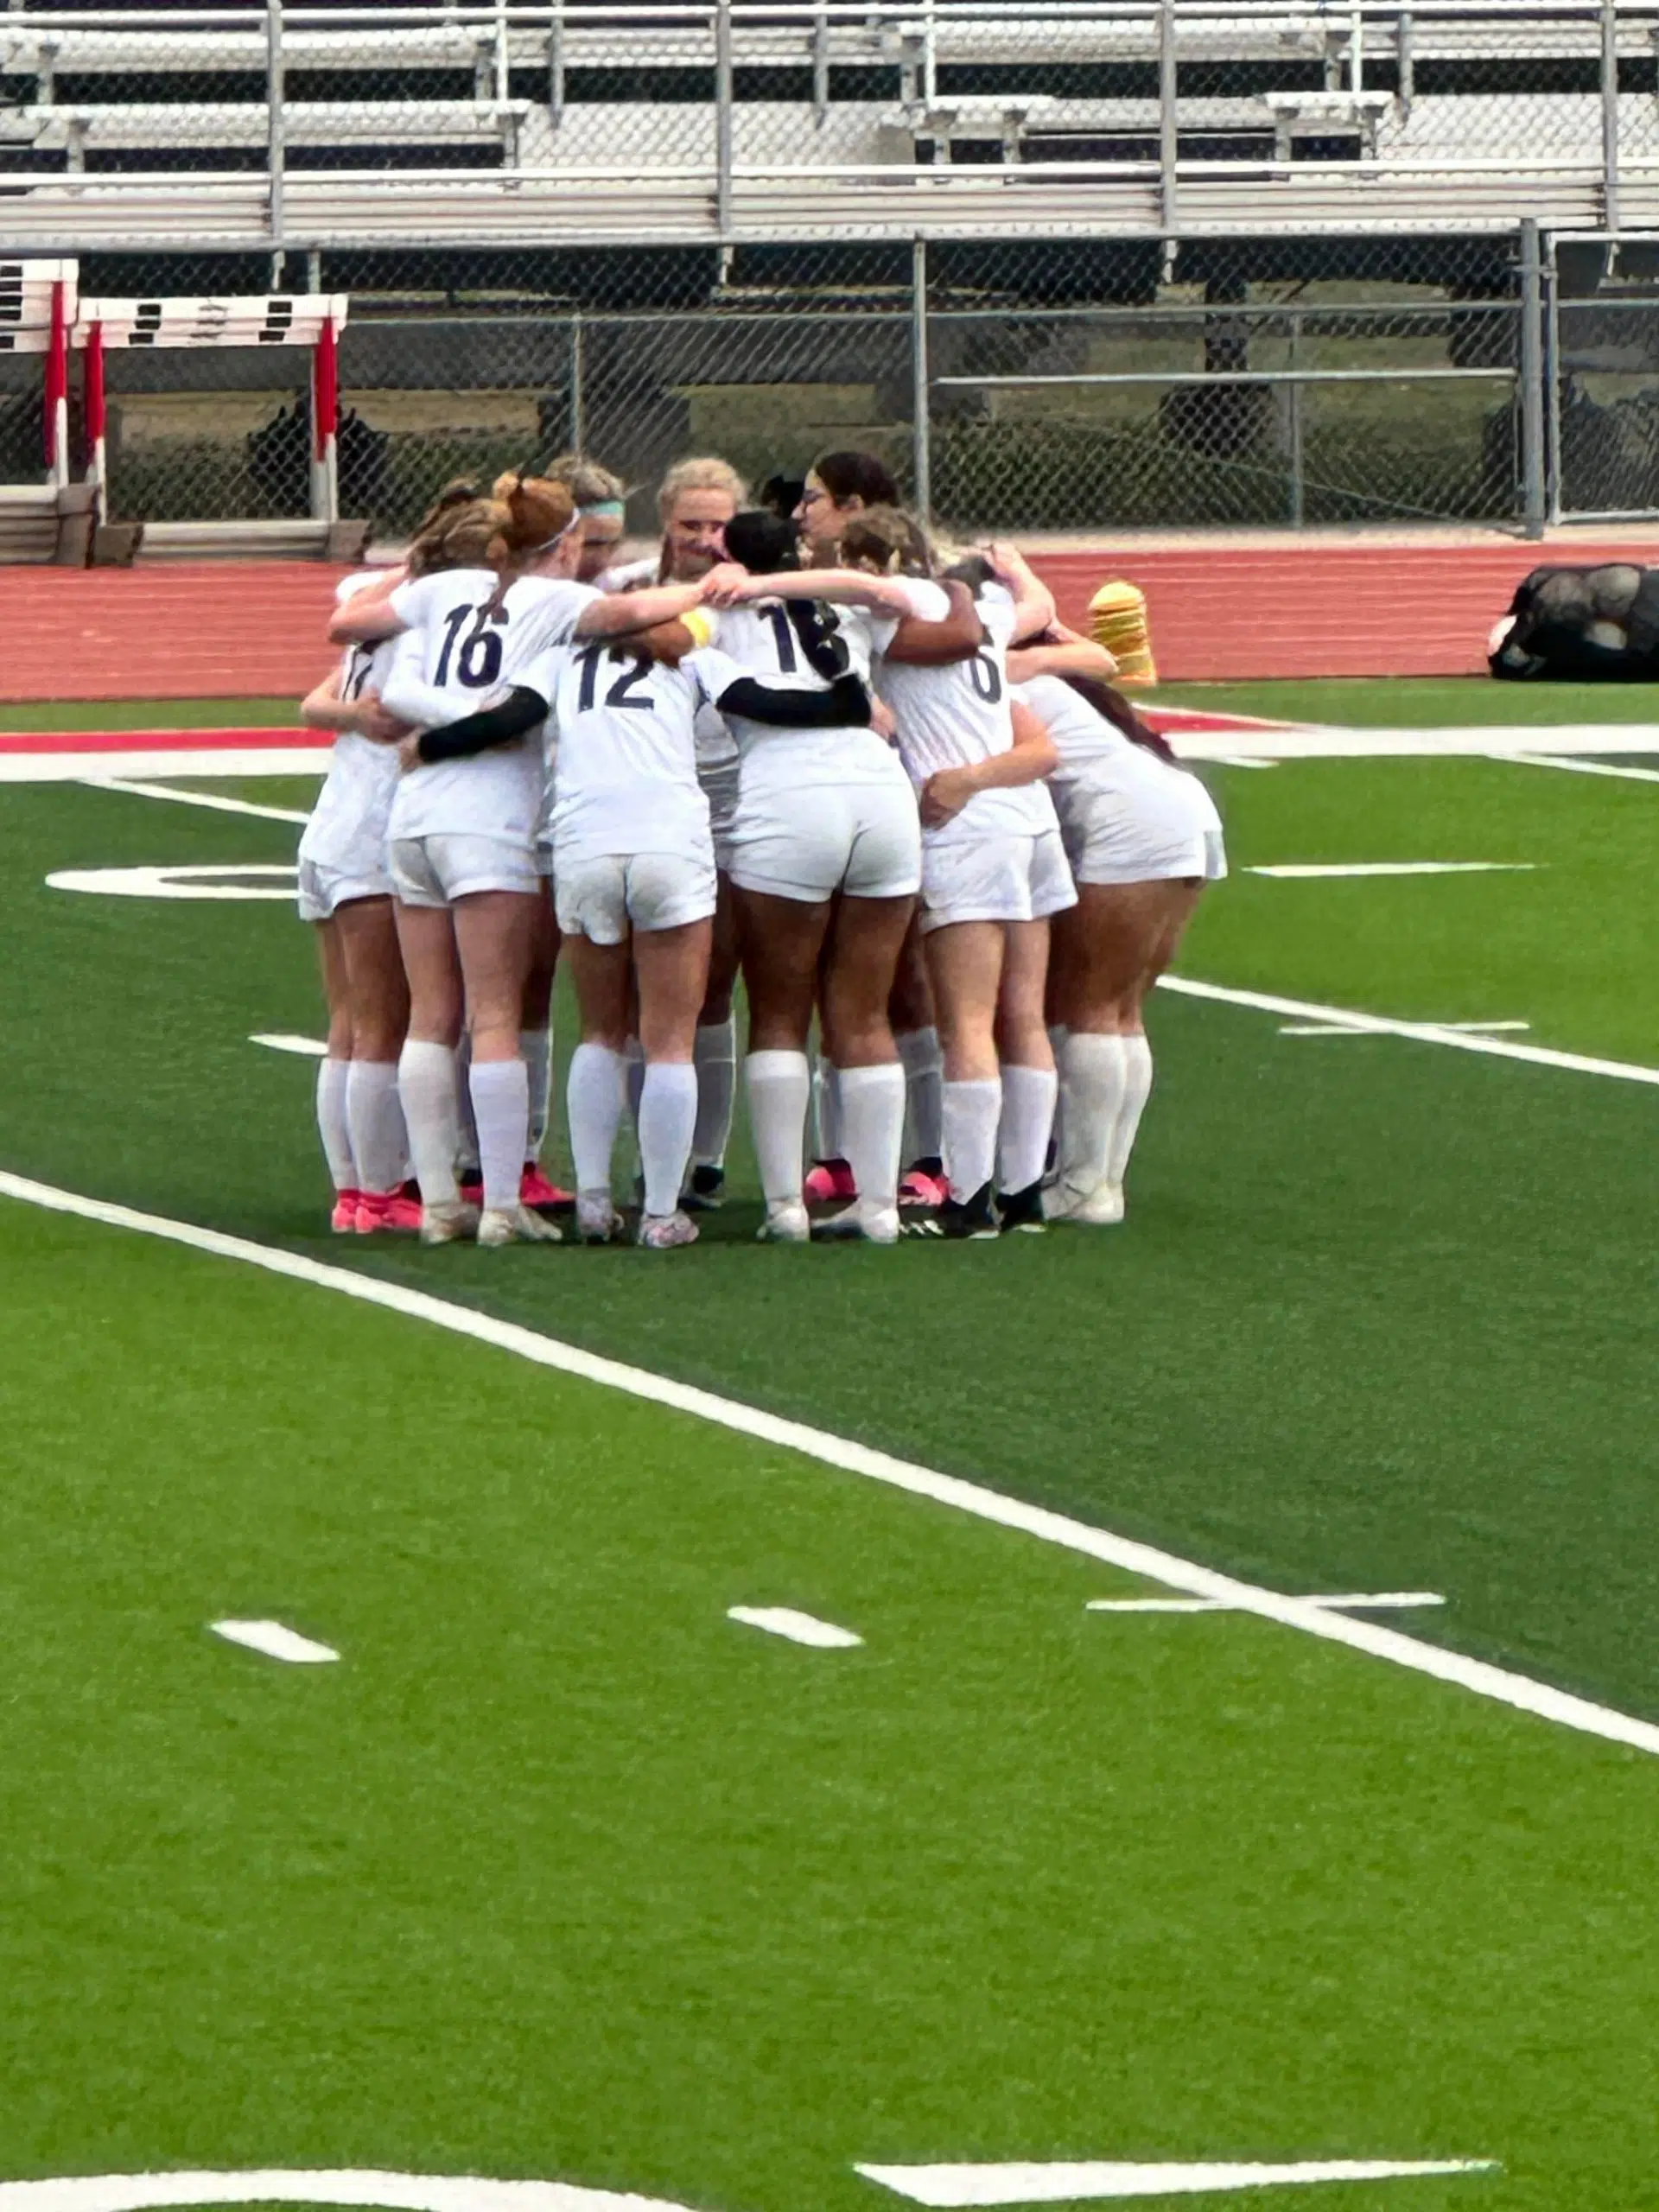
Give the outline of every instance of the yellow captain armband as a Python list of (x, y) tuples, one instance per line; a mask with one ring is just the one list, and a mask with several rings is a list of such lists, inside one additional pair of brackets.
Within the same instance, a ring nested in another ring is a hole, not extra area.
[(691, 633), (696, 646), (700, 648), (711, 645), (715, 633), (716, 625), (711, 614), (702, 608), (694, 607), (684, 613), (679, 619)]

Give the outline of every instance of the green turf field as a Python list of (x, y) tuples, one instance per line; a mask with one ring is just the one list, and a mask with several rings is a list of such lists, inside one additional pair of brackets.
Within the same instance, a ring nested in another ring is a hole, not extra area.
[[(1169, 1593), (1074, 1551), (302, 1281), (0, 1202), (5, 1699), (0, 1707), (1, 2178), (181, 2167), (351, 2167), (561, 2179), (720, 2212), (899, 2205), (857, 2163), (1496, 2159), (1501, 2172), (1253, 2190), (1256, 2204), (1615, 2212), (1659, 2205), (1655, 1853), (1659, 1760), (1260, 1618), (1085, 1612), (1086, 1599)], [(1158, 1075), (1122, 1229), (950, 1249), (756, 1249), (750, 1170), (693, 1252), (419, 1250), (328, 1239), (304, 1061), (248, 1039), (320, 1027), (307, 938), (285, 905), (103, 897), (47, 887), (58, 870), (285, 861), (292, 826), (70, 785), (8, 785), (1, 799), (0, 1168), (362, 1271), (956, 1474), (1279, 1592), (1433, 1591), (1444, 1607), (1370, 1618), (1656, 1721), (1653, 1084), (1388, 1036), (1281, 1036), (1292, 1016), (1163, 993), (1154, 1010)], [(1659, 787), (1487, 760), (1358, 759), (1214, 771), (1236, 873), (1200, 912), (1181, 969), (1222, 988), (1427, 1023), (1524, 1020), (1522, 1043), (1659, 1069), (1649, 855)], [(1530, 862), (1513, 874), (1278, 880), (1253, 864), (1417, 859)], [(289, 1668), (213, 1636), (220, 1618), (272, 1618), (340, 1651), (339, 1665)], [(810, 1650), (729, 1621), (730, 1605), (792, 1606), (857, 1632), (861, 1649)], [(1410, 686), (1387, 686), (1351, 723), (1413, 721)], [(213, 785), (264, 804), (303, 806), (300, 780)]]

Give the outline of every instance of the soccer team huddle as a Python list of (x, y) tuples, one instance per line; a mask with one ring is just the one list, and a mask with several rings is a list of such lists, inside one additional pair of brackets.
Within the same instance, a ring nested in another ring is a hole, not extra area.
[[(566, 1217), (586, 1243), (622, 1239), (618, 1135), (632, 1122), (637, 1243), (662, 1249), (695, 1242), (697, 1213), (721, 1204), (737, 1087), (736, 980), (747, 1006), (743, 1089), (766, 1205), (762, 1240), (967, 1238), (1122, 1219), (1124, 1175), (1153, 1077), (1141, 1010), (1208, 881), (1226, 873), (1219, 818), (1206, 791), (1110, 685), (1112, 656), (1058, 620), (1052, 595), (1012, 546), (946, 555), (907, 512), (877, 456), (826, 453), (801, 482), (772, 479), (758, 501), (721, 459), (678, 461), (660, 486), (660, 550), (622, 565), (626, 486), (582, 458), (444, 492), (397, 566), (343, 582), (328, 634), (345, 657), (304, 702), (307, 721), (337, 732), (328, 776), (299, 848), (300, 914), (317, 929), (330, 1021), (316, 1103), (339, 1231), (416, 1230), (426, 1243), (556, 1241)], [(550, 1007), (563, 957), (581, 1014), (565, 1097), (575, 1201), (543, 1173), (552, 1078)]]

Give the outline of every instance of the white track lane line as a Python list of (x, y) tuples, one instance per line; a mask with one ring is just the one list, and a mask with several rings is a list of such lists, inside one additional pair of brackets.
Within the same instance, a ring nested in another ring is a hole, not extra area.
[(0, 1170), (0, 1197), (157, 1238), (308, 1284), (447, 1330), (539, 1364), (714, 1423), (847, 1471), (1103, 1561), (1185, 1594), (1215, 1600), (1584, 1733), (1659, 1756), (1659, 1726), (1520, 1675), (1366, 1621), (1261, 1588), (1174, 1554), (823, 1431), (598, 1355), (434, 1296), (285, 1250), (85, 1196)]
[(234, 799), (219, 795), (191, 791), (111, 775), (87, 775), (78, 779), (90, 787), (194, 806), (198, 808), (303, 825), (310, 820), (308, 813)]
[(1347, 1008), (1215, 985), (1188, 977), (1166, 975), (1159, 979), (1159, 987), (1177, 994), (1286, 1016), (1297, 1020), (1369, 1034), (1397, 1036), (1412, 1040), (1575, 1072), (1592, 1074), (1650, 1085), (1659, 1085), (1659, 1068), (1555, 1051), (1536, 1046), (1519, 1044), (1476, 1030), (1395, 1020)]
[(1536, 766), (1619, 779), (1659, 784), (1659, 771), (1625, 766), (1616, 766), (1604, 762), (1534, 753), (1496, 753), (1490, 757)]
[(1147, 2164), (1113, 2161), (918, 2166), (855, 2165), (856, 2172), (916, 2202), (936, 2208), (995, 2207), (1071, 2201), (1166, 2196), (1286, 2185), (1436, 2176), (1501, 2171), (1497, 2161), (1459, 2159), (1430, 2161), (1340, 2160), (1279, 2164)]
[(318, 1664), (337, 1662), (340, 1656), (337, 1649), (305, 1637), (273, 1619), (238, 1620), (226, 1618), (211, 1623), (212, 1630), (222, 1638), (289, 1664)]
[(805, 1646), (818, 1649), (847, 1649), (862, 1646), (863, 1639), (854, 1632), (802, 1611), (785, 1607), (759, 1608), (738, 1605), (728, 1608), (728, 1618)]

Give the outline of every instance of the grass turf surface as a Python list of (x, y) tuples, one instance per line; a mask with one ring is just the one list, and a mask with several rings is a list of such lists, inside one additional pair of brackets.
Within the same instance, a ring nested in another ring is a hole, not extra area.
[[(1154, 1010), (1160, 1085), (1135, 1162), (1131, 1223), (1121, 1236), (1056, 1235), (988, 1250), (756, 1251), (753, 1186), (741, 1151), (734, 1165), (739, 1202), (709, 1224), (702, 1248), (657, 1266), (628, 1251), (425, 1255), (396, 1247), (351, 1248), (352, 1262), (454, 1294), (585, 1344), (996, 1483), (1286, 1588), (1442, 1588), (1452, 1603), (1426, 1632), (1658, 1714), (1659, 1664), (1646, 1631), (1655, 1592), (1654, 1384), (1643, 1304), (1653, 1102), (1647, 1090), (1382, 1039), (1280, 1039), (1272, 1017), (1164, 997)], [(79, 1188), (317, 1249), (324, 1195), (308, 1109), (310, 1067), (249, 1046), (249, 1032), (318, 1029), (309, 945), (281, 905), (213, 906), (76, 897), (43, 887), (50, 867), (280, 857), (293, 848), (287, 827), (60, 785), (17, 789), (6, 817), (7, 1029), (35, 1040), (2, 1124), (8, 1164)], [(1505, 852), (1553, 861), (1535, 876), (1287, 884), (1239, 877), (1211, 900), (1185, 963), (1209, 979), (1445, 1018), (1531, 1018), (1540, 1040), (1648, 1058), (1655, 1000), (1633, 934), (1615, 933), (1620, 885), (1637, 886), (1649, 790), (1491, 763), (1329, 762), (1226, 776), (1235, 861), (1301, 856), (1357, 817), (1376, 838), (1391, 811), (1415, 857), (1432, 823), (1459, 849), (1507, 805)], [(1580, 962), (1566, 1034), (1514, 923), (1520, 911)], [(88, 1112), (88, 1070), (118, 1071), (119, 1101)]]
[[(1503, 2176), (1343, 2187), (1342, 2205), (1593, 2212), (1654, 2204), (1655, 1764), (1251, 1619), (1089, 1617), (1083, 1600), (1131, 1586), (1081, 1560), (314, 1290), (0, 1203), (0, 1419), (17, 1478), (0, 1491), (0, 1588), (9, 1626), (0, 1823), (1, 2175), (265, 2163), (541, 2175), (655, 2192), (709, 2212), (880, 2211), (853, 2160), (1495, 2156)], [(1123, 1231), (897, 1252), (757, 1250), (751, 1175), (694, 1252), (419, 1252), (327, 1239), (305, 1063), (250, 1046), (249, 1031), (319, 1029), (309, 945), (285, 907), (97, 899), (46, 889), (54, 868), (287, 858), (288, 826), (64, 785), (13, 787), (0, 818), (0, 1026), (16, 1044), (0, 1117), (5, 1166), (383, 1273), (1052, 1503), (1285, 1588), (1439, 1587), (1449, 1607), (1402, 1624), (1657, 1716), (1649, 1090), (1385, 1039), (1281, 1039), (1274, 1017), (1162, 996), (1153, 1010), (1159, 1071)], [(1220, 774), (1233, 859), (1534, 858), (1536, 874), (1373, 883), (1231, 881), (1207, 900), (1183, 964), (1211, 980), (1436, 1019), (1529, 1018), (1539, 1041), (1656, 1061), (1644, 855), (1656, 790), (1484, 761), (1325, 762)], [(270, 1614), (340, 1646), (340, 1668), (287, 1670), (207, 1636), (213, 1617)], [(801, 1605), (866, 1636), (861, 1652), (805, 1653), (729, 1624), (731, 1602)], [(292, 781), (226, 791), (302, 804)]]
[[(266, 2164), (556, 2176), (725, 2212), (874, 2212), (852, 2162), (981, 2158), (1500, 2158), (1501, 2176), (1344, 2187), (1351, 2212), (1597, 2212), (1659, 2203), (1651, 2096), (1659, 1764), (1255, 1620), (1090, 1617), (1084, 1599), (1128, 1586), (1077, 1557), (309, 1287), (0, 1202), (1, 1410), (25, 1479), (0, 1493), (9, 1644), (4, 1818), (0, 2171), (12, 2174)], [(212, 1618), (268, 1612), (336, 1643), (341, 1666), (289, 1670), (213, 1640)], [(863, 1650), (810, 1653), (734, 1627), (723, 1609), (734, 1601), (803, 1604), (859, 1628)]]

